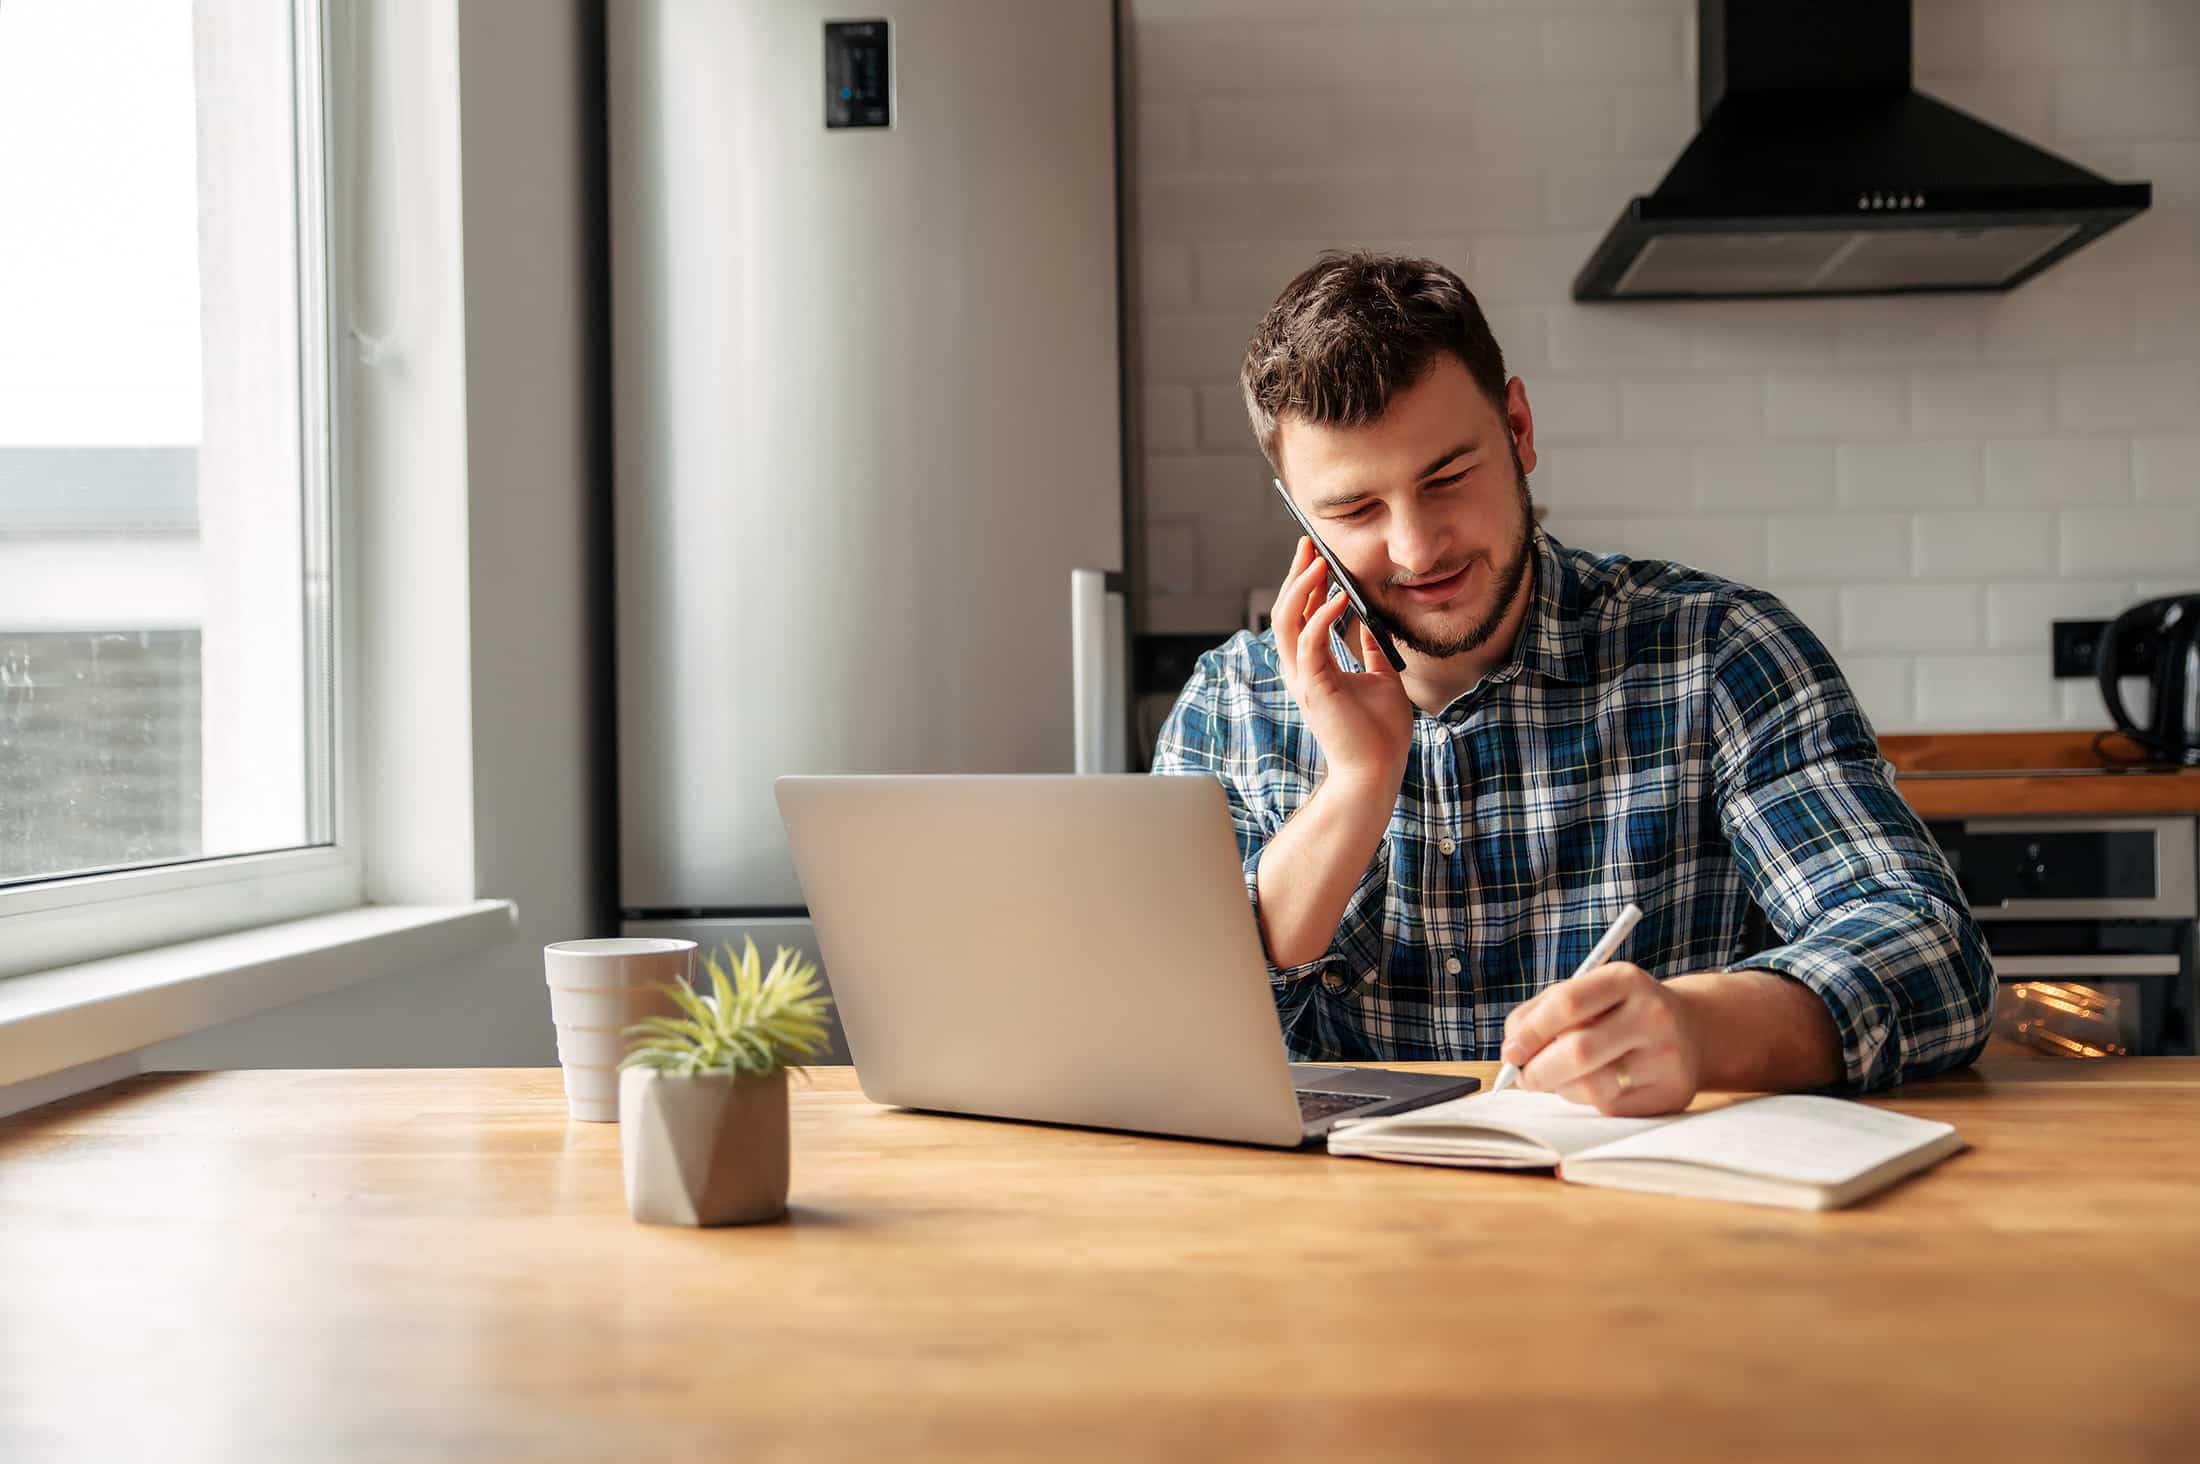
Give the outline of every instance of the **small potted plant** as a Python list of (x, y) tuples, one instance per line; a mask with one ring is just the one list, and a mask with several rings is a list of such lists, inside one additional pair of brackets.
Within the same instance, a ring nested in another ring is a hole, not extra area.
[(768, 973), (760, 974), (757, 949), (752, 938), (738, 960), (728, 943), (723, 965), (714, 954), (704, 957), (712, 991), (700, 996), (682, 982), (665, 984), (682, 1015), (654, 1016), (626, 1029), (631, 1045), (621, 1064), (619, 1098), (624, 1179), (630, 1214), (640, 1222), (700, 1226), (754, 1223), (775, 1219), (785, 1212), (789, 1170), (789, 1126), (786, 1077), (795, 1059), (813, 1056), (825, 1043), (828, 998), (818, 990), (817, 969), (783, 946)]

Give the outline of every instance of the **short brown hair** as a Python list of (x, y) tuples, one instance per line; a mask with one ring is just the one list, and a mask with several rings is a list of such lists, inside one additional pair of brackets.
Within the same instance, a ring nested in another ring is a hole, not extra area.
[(1504, 409), (1506, 377), (1501, 351), (1475, 297), (1455, 273), (1433, 260), (1358, 251), (1329, 251), (1289, 283), (1256, 325), (1241, 365), (1241, 382), (1252, 427), (1271, 466), (1275, 466), (1279, 421), (1287, 417), (1321, 425), (1358, 426), (1379, 419), (1393, 395), (1417, 382), (1439, 351), (1454, 354), (1501, 413)]

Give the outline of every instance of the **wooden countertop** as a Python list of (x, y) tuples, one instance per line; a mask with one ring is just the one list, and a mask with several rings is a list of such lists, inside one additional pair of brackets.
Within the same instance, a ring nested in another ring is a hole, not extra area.
[[(2117, 768), (2094, 747), (2095, 733), (2082, 731), (1892, 735), (1880, 738), (1881, 752), (1896, 766), (1899, 791), (1920, 815), (1930, 818), (2045, 814), (2150, 815), (2200, 813), (2200, 768)], [(2135, 756), (2139, 750), (2119, 737), (2108, 740), (2107, 751), (2118, 756)]]
[(1546, 1175), (1470, 1172), (907, 1113), (868, 1104), (842, 1067), (795, 1091), (792, 1217), (768, 1228), (700, 1232), (633, 1225), (623, 1209), (617, 1127), (567, 1122), (556, 1070), (261, 1072), (145, 1076), (0, 1123), (0, 1457), (411, 1458), (419, 1457), (1116, 1459), (1169, 1457), (1800, 1458), (2159, 1459), (2190, 1456), (2200, 1411), (2200, 1058), (2074, 1064), (2014, 1057), (1902, 1091), (1891, 1107), (1955, 1122), (1971, 1149), (1854, 1209), (1822, 1215), (1568, 1187)]

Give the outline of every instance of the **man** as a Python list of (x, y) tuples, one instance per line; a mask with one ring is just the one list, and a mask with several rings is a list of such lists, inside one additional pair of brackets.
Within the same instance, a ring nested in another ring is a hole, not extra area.
[[(1702, 1089), (1876, 1088), (1970, 1061), (1985, 1043), (1995, 992), (1989, 958), (1943, 855), (1897, 793), (1865, 717), (1822, 644), (1773, 596), (1679, 565), (1593, 555), (1561, 546), (1535, 524), (1527, 478), (1537, 459), (1529, 401), (1463, 282), (1433, 261), (1331, 253), (1290, 283), (1256, 327), (1241, 370), (1251, 424), (1274, 471), (1399, 644), (1407, 666), (1394, 673), (1362, 625), (1348, 642), (1324, 564), (1302, 537), (1265, 633), (1239, 636), (1203, 656), (1158, 738), (1156, 772), (1210, 772), (1226, 786), (1288, 1049), (1301, 1060), (1499, 1059), (1520, 1065), (1523, 1085), (1623, 1115), (1676, 1111)], [(1617, 960), (1564, 980), (1628, 901), (1645, 911)], [(1776, 934), (1762, 950), (1745, 941), (1754, 903)]]

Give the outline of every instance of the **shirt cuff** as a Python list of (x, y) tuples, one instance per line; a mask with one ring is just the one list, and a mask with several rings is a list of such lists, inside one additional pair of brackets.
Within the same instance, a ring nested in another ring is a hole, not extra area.
[(1771, 948), (1727, 965), (1727, 971), (1768, 970), (1791, 977), (1820, 996), (1833, 1020), (1841, 1042), (1846, 1086), (1855, 1092), (1893, 1085), (1902, 1069), (1894, 1003), (1879, 981), (1858, 970), (1852, 958), (1803, 942)]
[(1260, 922), (1260, 908), (1257, 878), (1257, 866), (1266, 847), (1265, 843), (1243, 859), (1244, 877), (1255, 926), (1256, 937), (1272, 984), (1279, 986), (1291, 985), (1318, 974), (1329, 966), (1341, 964), (1343, 958), (1332, 949), (1310, 961), (1289, 967), (1277, 967), (1267, 949), (1265, 935)]

